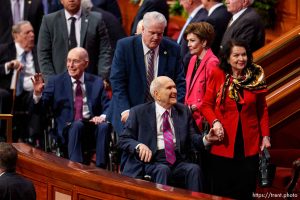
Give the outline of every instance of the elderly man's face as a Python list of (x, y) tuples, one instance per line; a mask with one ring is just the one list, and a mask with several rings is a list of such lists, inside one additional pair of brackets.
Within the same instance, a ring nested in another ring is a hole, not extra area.
[(189, 13), (191, 13), (192, 12), (192, 8), (190, 0), (180, 0), (179, 2), (182, 7)]
[(71, 50), (70, 51), (67, 58), (67, 67), (69, 75), (75, 79), (79, 79), (82, 75), (85, 69), (88, 65), (88, 60), (85, 59), (83, 55), (82, 51), (81, 51), (76, 48), (75, 48)]
[(157, 47), (160, 43), (163, 37), (164, 29), (165, 27), (163, 23), (158, 23), (152, 22), (154, 23), (151, 23), (146, 26), (143, 25), (142, 28), (142, 37), (143, 41), (148, 48), (153, 49)]
[(245, 7), (246, 7), (247, 3), (248, 5), (248, 0), (226, 0), (225, 3), (227, 7), (228, 12), (232, 13), (233, 14), (237, 13), (239, 11)]
[(65, 9), (66, 10), (72, 15), (76, 14), (79, 10), (81, 5), (81, 0), (61, 0), (61, 2), (63, 6)]
[(168, 109), (177, 103), (177, 91), (176, 86), (172, 79), (166, 77), (162, 77), (160, 80), (161, 86), (162, 87), (158, 88), (154, 95), (155, 95), (155, 100), (163, 107), (167, 109)]
[(19, 43), (22, 48), (26, 51), (31, 51), (33, 49), (34, 45), (34, 32), (33, 27), (29, 24), (22, 24), (20, 28), (20, 32), (14, 34), (15, 42)]

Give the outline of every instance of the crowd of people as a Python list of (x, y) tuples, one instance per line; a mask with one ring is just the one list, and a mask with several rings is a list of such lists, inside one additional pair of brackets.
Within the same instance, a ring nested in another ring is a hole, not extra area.
[[(67, 146), (67, 158), (74, 162), (83, 163), (83, 155), (84, 147), (94, 145), (96, 150), (96, 166), (105, 169), (107, 165), (111, 129), (117, 133), (118, 146), (121, 153), (120, 170), (123, 175), (138, 178), (148, 175), (153, 182), (169, 185), (180, 183), (176, 185), (193, 191), (202, 192), (238, 199), (251, 199), (256, 186), (256, 175), (258, 171), (258, 155), (261, 149), (271, 147), (266, 100), (266, 86), (263, 69), (252, 61), (252, 52), (264, 45), (265, 32), (260, 17), (251, 7), (254, 0), (226, 0), (224, 5), (220, 0), (180, 0), (180, 4), (185, 8), (189, 16), (180, 33), (178, 40), (174, 41), (166, 36), (169, 15), (167, 1), (144, 0), (132, 25), (131, 36), (127, 37), (124, 31), (117, 1), (91, 0), (73, 0), (49, 1), (45, 4), (38, 0), (29, 5), (24, 0), (5, 0), (10, 12), (0, 12), (0, 19), (7, 18), (0, 31), (0, 113), (8, 113), (12, 110), (26, 110), (25, 124), (18, 119), (14, 120), (15, 130), (14, 141), (24, 141), (34, 144), (41, 139), (46, 117), (54, 118), (54, 133), (58, 141)], [(9, 149), (13, 154), (13, 161), (0, 160), (0, 181), (10, 173), (14, 173), (15, 149)], [(196, 151), (205, 151), (207, 156), (193, 163), (190, 154)], [(0, 143), (0, 157), (5, 149), (13, 148)], [(46, 13), (41, 21), (37, 22), (37, 13)], [(10, 162), (11, 168), (7, 167), (5, 162)], [(15, 98), (12, 106), (10, 98)], [(3, 133), (4, 124), (0, 124)], [(28, 6), (32, 13), (27, 13)]]

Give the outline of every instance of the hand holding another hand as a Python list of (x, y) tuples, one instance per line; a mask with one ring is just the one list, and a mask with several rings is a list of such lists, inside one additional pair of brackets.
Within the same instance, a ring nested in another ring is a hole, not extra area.
[(207, 142), (211, 144), (212, 143), (219, 142), (217, 141), (222, 141), (224, 137), (224, 132), (220, 132), (218, 128), (211, 128), (209, 132), (205, 137), (205, 138), (207, 141)]

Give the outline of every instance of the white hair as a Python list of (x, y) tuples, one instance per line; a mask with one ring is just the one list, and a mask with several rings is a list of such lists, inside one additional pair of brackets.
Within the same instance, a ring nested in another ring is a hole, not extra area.
[(156, 11), (151, 11), (153, 12), (149, 12), (145, 13), (143, 17), (143, 21), (144, 27), (148, 27), (153, 23), (165, 24), (164, 25), (165, 28), (167, 25), (167, 21), (164, 15)]
[(151, 96), (155, 99), (154, 94), (154, 92), (158, 90), (161, 86), (161, 83), (158, 78), (156, 78), (151, 82), (150, 87), (150, 92)]
[(90, 11), (93, 6), (93, 4), (91, 0), (81, 0), (81, 5), (83, 9)]

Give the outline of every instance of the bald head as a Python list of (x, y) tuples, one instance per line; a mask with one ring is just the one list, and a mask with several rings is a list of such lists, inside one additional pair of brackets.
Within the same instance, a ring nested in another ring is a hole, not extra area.
[(80, 79), (84, 71), (87, 67), (89, 62), (89, 59), (87, 51), (83, 48), (81, 47), (77, 47), (72, 49), (71, 49), (68, 54), (67, 61), (67, 67), (69, 75), (75, 79)]
[(88, 52), (83, 48), (81, 47), (76, 47), (72, 49), (71, 49), (68, 54), (68, 55), (71, 54), (75, 54), (79, 56), (79, 58), (87, 61), (89, 60)]
[(159, 76), (153, 80), (150, 86), (150, 92), (155, 101), (161, 106), (166, 109), (168, 109), (172, 107), (176, 102), (177, 104), (177, 93), (176, 86), (173, 80), (166, 76)]

